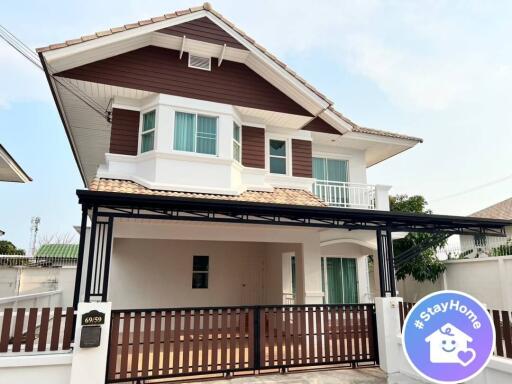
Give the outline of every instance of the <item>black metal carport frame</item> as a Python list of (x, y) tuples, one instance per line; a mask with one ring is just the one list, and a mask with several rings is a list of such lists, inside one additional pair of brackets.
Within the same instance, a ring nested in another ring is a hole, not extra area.
[(101, 298), (102, 302), (107, 300), (111, 247), (115, 219), (126, 218), (220, 222), (328, 228), (341, 228), (351, 230), (375, 230), (377, 236), (378, 260), (380, 283), (380, 295), (385, 296), (396, 296), (395, 271), (393, 260), (392, 232), (423, 232), (453, 234), (477, 234), (491, 236), (505, 236), (505, 227), (512, 225), (512, 221), (454, 216), (340, 208), (244, 202), (230, 200), (176, 197), (78, 190), (79, 202), (82, 206), (82, 218), (74, 298), (74, 308), (80, 299), (81, 278), (83, 269), (86, 234), (87, 216), (91, 218), (91, 226), (85, 288), (85, 302), (90, 301), (92, 297)]

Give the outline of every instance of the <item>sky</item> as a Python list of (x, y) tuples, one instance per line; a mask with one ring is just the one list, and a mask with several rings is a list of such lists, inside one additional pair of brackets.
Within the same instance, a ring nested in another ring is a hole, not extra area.
[[(512, 34), (512, 1), (329, 1), (242, 1), (214, 0), (212, 6), (240, 27), (334, 101), (337, 109), (360, 125), (423, 137), (423, 144), (368, 169), (368, 183), (392, 185), (391, 193), (420, 194), (425, 196), (433, 213), (466, 215), (512, 196), (512, 46), (509, 41)], [(83, 185), (44, 75), (0, 40), (0, 141), (34, 180), (31, 184), (0, 183), (0, 228), (6, 232), (5, 238), (25, 249), (29, 243), (31, 216), (41, 216), (40, 237), (47, 237), (74, 233), (73, 226), (80, 223), (80, 211), (75, 191)], [(32, 48), (63, 41), (131, 22), (200, 4), (187, 1), (90, 1), (84, 2), (7, 0), (0, 4), (0, 23)]]

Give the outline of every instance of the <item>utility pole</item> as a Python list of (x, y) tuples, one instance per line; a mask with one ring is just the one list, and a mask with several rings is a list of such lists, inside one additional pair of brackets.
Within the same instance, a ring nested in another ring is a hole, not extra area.
[(37, 217), (32, 217), (31, 222), (30, 239), (28, 252), (30, 256), (34, 256), (36, 249), (37, 236), (39, 228), (40, 221), (40, 217), (35, 216)]

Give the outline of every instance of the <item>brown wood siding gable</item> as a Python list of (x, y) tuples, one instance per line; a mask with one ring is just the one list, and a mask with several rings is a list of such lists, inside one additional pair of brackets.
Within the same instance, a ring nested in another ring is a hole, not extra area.
[(219, 45), (223, 45), (225, 44), (230, 47), (244, 50), (248, 50), (243, 45), (207, 17), (204, 17), (194, 20), (174, 26), (162, 29), (157, 31), (163, 33), (180, 37), (184, 36), (188, 39), (197, 40)]
[(139, 130), (140, 112), (116, 108), (113, 108), (112, 115), (112, 122), (110, 144), (110, 153), (129, 155), (137, 155), (138, 147), (138, 136)]
[(305, 177), (312, 178), (312, 145), (311, 141), (295, 139), (292, 139), (292, 170), (293, 176), (300, 177)]
[(301, 129), (305, 130), (317, 132), (333, 134), (342, 135), (340, 132), (323, 120), (319, 117), (316, 117), (310, 122), (305, 126)]
[(148, 46), (143, 48), (71, 69), (57, 74), (62, 77), (86, 81), (185, 97), (266, 110), (306, 116), (312, 116), (307, 111), (267, 81), (250, 69), (244, 64), (225, 60), (219, 68), (216, 58), (212, 58), (211, 71), (189, 68), (187, 54), (180, 60), (178, 51), (152, 46)]
[(265, 167), (265, 131), (263, 128), (259, 128), (247, 126), (242, 126), (242, 165), (248, 167), (264, 169)]

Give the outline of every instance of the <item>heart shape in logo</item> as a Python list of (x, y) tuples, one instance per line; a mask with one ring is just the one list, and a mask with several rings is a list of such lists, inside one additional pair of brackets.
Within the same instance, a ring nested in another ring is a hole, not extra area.
[(476, 352), (475, 350), (471, 348), (467, 348), (467, 349), (459, 351), (457, 355), (460, 364), (465, 367), (472, 363), (475, 360), (476, 356)]

